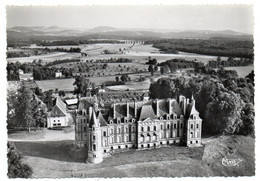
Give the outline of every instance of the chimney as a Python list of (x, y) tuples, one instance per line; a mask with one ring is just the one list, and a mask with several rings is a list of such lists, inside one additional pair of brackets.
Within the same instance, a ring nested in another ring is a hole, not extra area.
[(137, 104), (135, 98), (134, 100), (134, 117), (138, 116), (137, 115)]
[(89, 120), (91, 120), (92, 113), (93, 113), (92, 109), (94, 108), (90, 107), (89, 108)]
[(159, 102), (157, 98), (156, 101), (156, 116), (159, 117), (160, 116), (159, 113)]
[(114, 102), (113, 107), (113, 119), (117, 118), (116, 117), (116, 104)]
[(127, 100), (126, 103), (126, 117), (129, 118), (129, 104)]
[(172, 108), (171, 103), (172, 103), (171, 99), (168, 99), (169, 105), (169, 115), (173, 114), (172, 113)]

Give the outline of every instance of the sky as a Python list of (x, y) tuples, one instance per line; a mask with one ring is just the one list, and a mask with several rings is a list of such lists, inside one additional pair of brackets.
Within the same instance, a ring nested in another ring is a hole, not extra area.
[(110, 26), (116, 28), (129, 28), (152, 29), (177, 30), (230, 30), (252, 34), (253, 32), (254, 19), (253, 14), (253, 6), (249, 5), (169, 5), (154, 6), (150, 5), (136, 6), (131, 5), (119, 6), (112, 6), (7, 6), (7, 27), (22, 26), (56, 26), (64, 28), (71, 28), (88, 29), (100, 26)]

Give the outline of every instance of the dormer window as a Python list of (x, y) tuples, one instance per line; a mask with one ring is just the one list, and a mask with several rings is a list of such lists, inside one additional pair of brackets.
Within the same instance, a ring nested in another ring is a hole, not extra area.
[(132, 119), (132, 123), (136, 122), (135, 121), (135, 119)]
[(180, 118), (183, 118), (183, 115), (180, 115)]
[(117, 124), (120, 124), (121, 122), (120, 118), (117, 118)]
[(82, 115), (86, 115), (86, 109), (83, 109), (82, 111)]
[(170, 119), (170, 115), (168, 115), (166, 117), (168, 121)]
[(163, 117), (161, 115), (160, 120), (163, 120)]
[(128, 123), (128, 119), (126, 118), (124, 118), (124, 123)]
[(110, 120), (110, 124), (113, 124), (113, 120)]

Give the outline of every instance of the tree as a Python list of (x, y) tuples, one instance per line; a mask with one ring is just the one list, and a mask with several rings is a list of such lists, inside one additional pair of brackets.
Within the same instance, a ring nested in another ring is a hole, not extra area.
[(243, 125), (240, 131), (240, 134), (246, 135), (250, 135), (254, 137), (254, 132), (255, 134), (254, 128), (255, 130), (254, 123), (254, 118), (255, 114), (254, 109), (254, 105), (251, 103), (249, 103), (245, 105), (242, 111), (242, 118), (241, 118), (243, 122)]
[(46, 121), (47, 114), (46, 110), (47, 110), (46, 106), (36, 97), (30, 89), (24, 86), (22, 86), (18, 91), (18, 100), (19, 104), (15, 110), (16, 122), (16, 126), (19, 126), (26, 127), (30, 133), (30, 131), (32, 126), (36, 126), (38, 127), (43, 124), (42, 123)]
[(170, 69), (168, 65), (163, 65), (165, 66), (162, 66), (160, 70), (161, 72), (161, 74), (166, 74), (170, 72)]
[(149, 65), (148, 70), (150, 73), (151, 71), (151, 75), (154, 75), (154, 69), (153, 65)]
[(75, 81), (73, 85), (75, 85), (76, 86), (74, 90), (74, 93), (78, 95), (86, 96), (90, 94), (91, 92), (92, 86), (93, 88), (93, 83), (89, 81), (90, 80), (83, 77), (78, 77), (80, 76), (76, 77)]
[(241, 99), (239, 95), (238, 95), (233, 92), (229, 91), (230, 92), (220, 92), (218, 96), (211, 102), (207, 105), (206, 118), (209, 126), (208, 129), (209, 129), (213, 132), (218, 134), (221, 133), (229, 134), (238, 133), (243, 124), (243, 122), (241, 118), (241, 113), (243, 106), (244, 108), (244, 103)]
[(7, 174), (9, 178), (27, 178), (31, 177), (32, 173), (33, 173), (32, 168), (28, 165), (21, 162), (21, 158), (22, 158), (21, 154), (20, 154), (12, 143), (8, 142), (8, 151), (7, 155), (8, 161), (8, 172)]
[(123, 74), (120, 78), (122, 82), (126, 82), (131, 80), (129, 76), (127, 75), (129, 74)]

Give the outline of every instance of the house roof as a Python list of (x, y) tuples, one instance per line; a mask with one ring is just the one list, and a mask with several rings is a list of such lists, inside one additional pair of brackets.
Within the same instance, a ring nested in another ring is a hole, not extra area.
[(54, 117), (66, 116), (67, 115), (66, 104), (61, 100), (59, 96), (58, 95), (55, 99), (55, 105), (52, 109), (49, 115), (49, 116)]
[(77, 104), (78, 103), (78, 99), (76, 97), (75, 99), (71, 99), (65, 100), (66, 104), (69, 105)]

